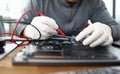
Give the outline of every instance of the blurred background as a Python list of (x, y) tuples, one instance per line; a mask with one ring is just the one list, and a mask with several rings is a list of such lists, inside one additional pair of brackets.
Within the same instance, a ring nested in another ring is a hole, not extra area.
[[(6, 32), (8, 32), (12, 31), (12, 27), (13, 29), (12, 24), (10, 21), (11, 21), (15, 22), (13, 21), (17, 19), (21, 16), (22, 12), (21, 14), (21, 9), (24, 7), (28, 0), (11, 0), (13, 1), (9, 0), (0, 0), (0, 20), (2, 18), (4, 21), (4, 27)], [(104, 1), (109, 12), (114, 19), (119, 23), (120, 23), (120, 8), (119, 10), (120, 4), (119, 5), (120, 1), (120, 0), (102, 0)], [(18, 14), (13, 14), (16, 13)], [(5, 19), (7, 20), (4, 20)]]

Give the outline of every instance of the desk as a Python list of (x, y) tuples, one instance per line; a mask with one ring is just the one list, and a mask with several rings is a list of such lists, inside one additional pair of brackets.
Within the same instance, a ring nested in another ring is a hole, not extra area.
[(19, 51), (20, 51), (20, 49), (24, 46), (16, 48), (12, 53), (11, 53), (2, 60), (0, 62), (0, 74), (47, 74), (55, 72), (67, 71), (71, 71), (84, 70), (88, 69), (103, 68), (107, 66), (16, 66), (12, 65), (11, 60), (12, 57)]

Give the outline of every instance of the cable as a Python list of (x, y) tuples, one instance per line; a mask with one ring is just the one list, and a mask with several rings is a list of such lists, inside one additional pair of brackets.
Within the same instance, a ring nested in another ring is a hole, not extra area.
[(62, 31), (59, 27), (56, 31), (64, 37), (67, 36), (63, 33), (65, 32), (62, 32)]
[(38, 32), (40, 36), (39, 37), (38, 39), (42, 38), (41, 37), (41, 32), (37, 29), (39, 28), (37, 28), (33, 25), (31, 23), (31, 26), (35, 28)]
[(23, 17), (28, 13), (32, 11), (36, 11), (40, 16), (45, 16), (38, 10), (34, 9), (30, 9), (26, 11), (22, 14), (22, 15), (18, 20), (13, 31), (12, 36), (11, 38), (13, 42), (14, 42), (14, 41), (13, 37), (16, 31), (18, 25)]
[[(13, 37), (16, 36), (20, 37), (21, 38), (25, 38), (28, 42), (29, 40), (29, 38), (15, 34), (17, 27), (21, 21), (22, 18), (28, 13), (32, 11), (34, 11), (40, 15), (40, 16), (44, 16), (44, 14), (38, 10), (36, 9), (30, 9), (26, 11), (22, 14), (22, 16), (17, 20), (19, 21), (17, 21), (12, 33), (4, 33), (6, 32), (2, 33), (2, 31), (0, 34), (7, 34), (11, 35), (11, 42), (17, 44), (18, 45), (20, 44), (16, 43)], [(58, 29), (55, 30), (64, 37), (65, 37), (65, 35), (59, 27)], [(35, 30), (38, 30), (38, 31), (40, 35), (39, 40), (41, 36), (41, 35), (40, 31), (38, 29)], [(37, 27), (32, 26), (35, 28)], [(27, 44), (28, 44), (28, 43), (27, 42)], [(25, 43), (25, 45), (26, 45), (26, 44)]]
[[(24, 38), (24, 42), (25, 41), (28, 41), (28, 42), (20, 44), (19, 44), (14, 41), (23, 41), (23, 40), (19, 40), (19, 39), (12, 41), (14, 40), (9, 39), (5, 39), (5, 40), (4, 39), (0, 41), (9, 41), (10, 41), (10, 42), (18, 45), (21, 46), (29, 44), (29, 41), (30, 41), (29, 38), (25, 37), (20, 35), (14, 34), (16, 37)], [(4, 35), (2, 34), (7, 35), (5, 34), (9, 35), (13, 35), (12, 33), (0, 32), (0, 34)]]
[[(13, 37), (15, 33), (17, 27), (23, 17), (28, 13), (32, 11), (36, 11), (36, 14), (37, 12), (40, 16), (44, 16), (44, 14), (38, 10), (36, 9), (30, 9), (26, 11), (25, 11), (20, 18), (16, 24), (12, 34), (12, 38), (11, 38), (13, 41)], [(56, 31), (64, 37), (65, 37), (65, 35), (59, 27)]]

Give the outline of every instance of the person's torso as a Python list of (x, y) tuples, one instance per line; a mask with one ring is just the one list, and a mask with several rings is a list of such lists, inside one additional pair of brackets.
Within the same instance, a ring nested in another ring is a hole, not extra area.
[(66, 35), (73, 35), (78, 34), (82, 29), (83, 31), (84, 26), (87, 22), (89, 18), (90, 17), (89, 12), (90, 7), (87, 1), (88, 0), (80, 0), (82, 1), (75, 4), (72, 6), (65, 1), (67, 0), (43, 0), (42, 5), (42, 11), (45, 15), (54, 19), (55, 19), (55, 20), (59, 26)]

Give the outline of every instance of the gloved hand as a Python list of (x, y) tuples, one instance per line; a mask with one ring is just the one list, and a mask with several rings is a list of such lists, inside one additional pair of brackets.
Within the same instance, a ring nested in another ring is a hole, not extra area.
[(98, 22), (90, 25), (81, 32), (80, 32), (76, 38), (76, 41), (79, 41), (83, 39), (83, 45), (89, 45), (90, 47), (94, 47), (100, 45), (104, 46), (109, 45), (113, 42), (113, 40), (111, 32), (111, 28), (107, 25), (106, 25)]
[(25, 36), (33, 39), (38, 39), (40, 37), (39, 30), (41, 34), (41, 38), (39, 39), (46, 39), (53, 35), (56, 35), (57, 33), (56, 29), (58, 29), (58, 25), (56, 24), (55, 20), (52, 19), (52, 18), (45, 16), (36, 16), (38, 17), (34, 17), (31, 23), (31, 25), (29, 25), (25, 28), (24, 33)]

